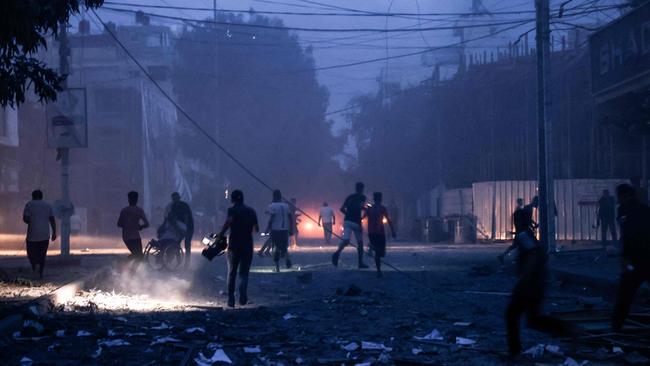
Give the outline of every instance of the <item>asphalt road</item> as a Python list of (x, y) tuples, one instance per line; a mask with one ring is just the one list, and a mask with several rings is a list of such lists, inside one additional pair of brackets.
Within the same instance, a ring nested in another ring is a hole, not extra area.
[[(376, 278), (374, 269), (356, 270), (356, 250), (347, 248), (337, 269), (329, 261), (334, 247), (306, 246), (292, 253), (293, 269), (272, 273), (272, 259), (255, 256), (251, 273), (249, 291), (250, 304), (232, 309), (225, 307), (226, 261), (222, 256), (210, 262), (195, 254), (190, 271), (174, 274), (166, 274), (142, 268), (135, 270), (113, 262), (114, 272), (93, 288), (79, 293), (41, 322), (46, 326), (41, 339), (4, 339), (0, 345), (0, 358), (12, 365), (27, 357), (35, 364), (63, 365), (74, 364), (144, 365), (151, 364), (198, 364), (200, 353), (208, 359), (220, 348), (236, 365), (346, 364), (397, 364), (498, 365), (507, 363), (503, 314), (515, 279), (511, 262), (502, 267), (495, 257), (506, 245), (433, 246), (410, 243), (390, 245), (386, 261), (399, 270), (384, 266), (384, 278)], [(569, 355), (579, 362), (596, 352), (523, 328), (524, 349), (540, 344), (558, 345), (564, 355), (546, 354), (540, 358), (522, 357), (516, 364), (562, 364)], [(583, 308), (582, 298), (598, 296), (582, 285), (572, 286), (550, 278), (546, 311), (562, 311)], [(440, 339), (423, 341), (413, 338), (427, 336), (435, 330), (440, 334)], [(469, 346), (458, 345), (459, 337), (475, 342)], [(590, 261), (581, 261), (583, 266), (598, 266)], [(107, 256), (103, 264), (109, 264), (115, 257)], [(597, 364), (619, 364), (615, 359)], [(596, 305), (608, 308), (607, 301)], [(565, 254), (566, 261), (576, 259)], [(558, 264), (565, 259), (554, 259)]]

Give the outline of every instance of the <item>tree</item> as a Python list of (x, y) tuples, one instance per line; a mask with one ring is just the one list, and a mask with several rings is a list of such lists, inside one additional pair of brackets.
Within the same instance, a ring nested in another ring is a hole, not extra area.
[[(349, 103), (360, 107), (346, 116), (350, 126), (349, 132), (353, 139), (357, 149), (356, 175), (363, 177), (377, 189), (384, 191), (386, 196), (407, 198), (412, 197), (431, 187), (437, 179), (435, 168), (434, 146), (432, 124), (432, 102), (428, 85), (409, 86), (402, 89), (398, 85), (390, 84), (380, 85), (379, 92), (373, 95), (365, 95), (356, 98)], [(383, 97), (391, 94), (390, 98)]]
[(78, 14), (81, 7), (96, 8), (103, 4), (103, 0), (5, 0), (0, 2), (0, 86), (0, 103), (2, 107), (19, 105), (25, 101), (25, 91), (32, 87), (41, 102), (55, 101), (57, 92), (62, 90), (61, 84), (67, 75), (61, 75), (34, 56), (40, 49), (46, 47), (46, 37), (58, 32), (60, 23), (66, 23), (71, 15)]
[[(303, 197), (322, 197), (323, 191), (330, 191), (340, 177), (337, 163), (331, 159), (340, 149), (341, 144), (330, 132), (331, 122), (325, 118), (328, 101), (328, 90), (317, 83), (311, 50), (301, 46), (296, 36), (283, 28), (280, 20), (253, 14), (245, 19), (243, 15), (221, 14), (218, 22), (265, 24), (278, 29), (259, 29), (242, 26), (205, 25), (188, 28), (176, 43), (178, 62), (172, 72), (173, 88), (179, 102), (197, 122), (218, 138), (220, 142), (252, 171), (274, 188), (278, 188), (288, 195), (296, 195), (300, 201)], [(198, 197), (213, 197), (231, 182), (231, 188), (243, 188), (247, 193), (249, 202), (268, 202), (270, 194), (225, 156), (221, 155), (221, 167), (212, 180), (207, 173), (216, 171), (217, 159), (214, 147), (202, 143), (203, 139), (193, 128), (183, 128), (181, 148), (184, 155), (198, 166), (208, 166), (204, 183), (193, 189)]]

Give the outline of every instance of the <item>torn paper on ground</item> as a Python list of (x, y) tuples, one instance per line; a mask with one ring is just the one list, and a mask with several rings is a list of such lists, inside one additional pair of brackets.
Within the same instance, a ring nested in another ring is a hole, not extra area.
[(180, 340), (169, 336), (165, 336), (163, 337), (157, 337), (149, 344), (153, 346), (153, 345), (169, 343), (177, 343), (181, 342)]
[(384, 346), (383, 344), (379, 343), (362, 341), (362, 345), (361, 346), (362, 350), (377, 350), (388, 351), (388, 352), (392, 351), (392, 348)]
[(435, 329), (426, 335), (421, 337), (417, 336), (413, 337), (416, 339), (419, 340), (444, 340), (444, 338), (440, 332), (436, 329)]
[(254, 346), (252, 347), (245, 347), (243, 348), (245, 353), (261, 353), (261, 350), (259, 346)]
[(206, 358), (203, 353), (199, 353), (197, 358), (194, 359), (194, 360), (198, 366), (210, 366), (218, 362), (222, 362), (232, 364), (231, 360), (222, 349), (217, 349), (211, 358)]
[(458, 345), (462, 345), (466, 346), (473, 345), (477, 342), (476, 341), (468, 338), (460, 337), (456, 337), (456, 344)]

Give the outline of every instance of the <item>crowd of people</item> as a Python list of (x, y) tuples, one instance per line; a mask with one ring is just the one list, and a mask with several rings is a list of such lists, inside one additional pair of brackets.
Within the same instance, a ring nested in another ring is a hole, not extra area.
[[(510, 353), (515, 356), (522, 351), (519, 320), (526, 313), (529, 327), (557, 334), (571, 332), (562, 322), (543, 314), (541, 310), (545, 294), (548, 257), (552, 251), (536, 238), (537, 223), (533, 219), (533, 211), (540, 201), (535, 197), (525, 206), (523, 199), (518, 199), (512, 218), (514, 230), (514, 241), (499, 258), (501, 260), (512, 251), (516, 251), (518, 279), (513, 289), (506, 312), (507, 336)], [(620, 242), (622, 253), (622, 270), (612, 322), (613, 329), (618, 332), (623, 326), (638, 288), (645, 282), (650, 281), (650, 208), (640, 201), (634, 186), (622, 184), (616, 188), (617, 212), (615, 199), (605, 189), (600, 199), (596, 225), (601, 227), (604, 247), (609, 232), (613, 241), (617, 240), (616, 221), (620, 227)], [(381, 263), (386, 253), (386, 225), (390, 227), (392, 236), (397, 236), (380, 192), (373, 193), (373, 203), (367, 203), (363, 183), (357, 182), (354, 193), (346, 198), (340, 209), (344, 216), (342, 236), (333, 233), (336, 219), (333, 209), (325, 202), (319, 212), (318, 225), (323, 228), (324, 240), (329, 243), (333, 236), (340, 237), (340, 243), (330, 259), (335, 267), (345, 247), (352, 244), (352, 235), (356, 241), (358, 268), (369, 268), (363, 261), (364, 253), (362, 220), (366, 219), (370, 248), (374, 256), (377, 276), (382, 278)], [(234, 307), (237, 276), (239, 278), (239, 305), (248, 304), (248, 278), (253, 256), (253, 235), (260, 231), (257, 215), (254, 209), (245, 205), (243, 191), (236, 190), (231, 193), (232, 204), (219, 234), (229, 236), (227, 253), (228, 271), (227, 287), (229, 307)], [(279, 189), (272, 192), (272, 201), (264, 212), (269, 216), (265, 231), (269, 238), (259, 253), (272, 252), (276, 272), (280, 272), (280, 262), (283, 258), (287, 269), (292, 266), (288, 248), (292, 238), (297, 246), (299, 217), (304, 213), (296, 206), (296, 200), (285, 201)], [(33, 270), (42, 277), (49, 241), (57, 238), (53, 208), (43, 200), (43, 192), (36, 190), (24, 208), (23, 219), (27, 226), (27, 255)], [(189, 265), (194, 224), (191, 210), (188, 204), (182, 201), (178, 193), (172, 193), (172, 200), (165, 210), (164, 221), (157, 231), (158, 238), (185, 244), (184, 264)], [(140, 231), (150, 226), (143, 210), (138, 205), (138, 192), (128, 192), (128, 205), (120, 213), (117, 224), (122, 230), (123, 241), (135, 260), (143, 258)]]

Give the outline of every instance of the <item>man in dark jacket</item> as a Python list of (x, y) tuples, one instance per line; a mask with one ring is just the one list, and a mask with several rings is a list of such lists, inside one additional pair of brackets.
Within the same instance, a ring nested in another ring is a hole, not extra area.
[(628, 314), (638, 288), (646, 281), (650, 281), (650, 208), (644, 204), (640, 203), (636, 194), (634, 187), (628, 184), (622, 184), (617, 187), (616, 192), (619, 204), (617, 219), (621, 230), (620, 240), (622, 248), (622, 272), (620, 277), (618, 293), (612, 322), (612, 326), (615, 331), (619, 331), (622, 327)]

